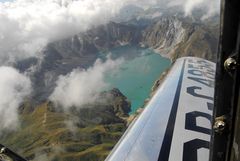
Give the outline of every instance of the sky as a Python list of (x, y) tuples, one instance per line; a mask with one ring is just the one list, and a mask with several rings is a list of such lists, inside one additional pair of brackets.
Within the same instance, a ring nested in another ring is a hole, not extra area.
[[(204, 19), (216, 15), (219, 11), (219, 6), (220, 0), (144, 0), (16, 0), (12, 1), (0, 0), (0, 9), (0, 97), (0, 116), (4, 115), (11, 112), (14, 119), (9, 122), (2, 122), (0, 125), (0, 130), (11, 125), (18, 122), (17, 109), (26, 96), (31, 95), (31, 82), (29, 76), (25, 73), (21, 73), (12, 66), (17, 61), (31, 57), (42, 58), (41, 51), (48, 43), (65, 38), (69, 37), (80, 32), (83, 32), (95, 26), (105, 24), (114, 18), (124, 6), (135, 4), (144, 8), (159, 5), (164, 5), (169, 8), (173, 6), (180, 6), (184, 12), (186, 16), (190, 16), (193, 10), (199, 8), (203, 8), (207, 10)], [(89, 69), (85, 71), (79, 69), (75, 69), (65, 76), (60, 76), (57, 82), (57, 86), (50, 98), (57, 103), (67, 107), (73, 105), (80, 105), (85, 102), (78, 99), (86, 92), (88, 97), (92, 96), (95, 92), (88, 88), (83, 88), (89, 78), (96, 81), (89, 82), (91, 87), (96, 88), (96, 83), (100, 82), (102, 88), (106, 85), (102, 78), (104, 73), (110, 69), (114, 69), (119, 65), (119, 61), (113, 61), (110, 59), (106, 62), (99, 62)], [(69, 102), (61, 102), (64, 97), (70, 97)], [(80, 86), (75, 91), (74, 86)], [(64, 89), (68, 93), (63, 93)], [(77, 97), (72, 97), (75, 93)], [(20, 80), (18, 82), (14, 80)]]

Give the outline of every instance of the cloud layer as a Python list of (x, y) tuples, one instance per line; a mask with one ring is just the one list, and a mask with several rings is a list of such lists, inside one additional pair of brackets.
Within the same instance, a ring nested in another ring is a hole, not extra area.
[[(11, 67), (5, 67), (2, 65), (10, 65), (18, 60), (22, 60), (31, 57), (42, 57), (41, 50), (47, 43), (62, 39), (87, 30), (91, 27), (106, 23), (115, 17), (123, 7), (129, 5), (136, 5), (145, 8), (153, 6), (180, 6), (184, 11), (186, 15), (190, 15), (194, 9), (203, 8), (207, 10), (206, 14), (203, 19), (218, 13), (220, 0), (143, 0), (16, 0), (10, 2), (0, 3), (0, 80), (0, 115), (3, 121), (0, 124), (0, 129), (8, 127), (15, 128), (15, 123), (18, 119), (17, 113), (17, 109), (23, 98), (31, 93), (31, 82), (27, 77)], [(56, 82), (57, 86), (50, 98), (56, 103), (62, 105), (66, 108), (72, 106), (80, 106), (96, 98), (96, 93), (108, 86), (104, 81), (104, 73), (114, 69), (119, 65), (121, 61), (114, 61), (109, 59), (104, 63), (98, 60), (93, 66), (87, 70), (76, 69), (67, 75), (59, 77), (58, 81)]]
[(11, 67), (6, 67), (2, 66), (0, 69), (1, 76), (0, 77), (0, 116), (1, 120), (0, 125), (0, 132), (5, 129), (14, 129), (17, 127), (18, 119), (18, 107), (25, 97), (31, 93), (31, 84), (30, 79), (23, 74), (20, 73), (15, 69)]
[(192, 12), (196, 9), (204, 9), (206, 12), (207, 13), (202, 16), (203, 21), (205, 19), (216, 15), (219, 14), (220, 10), (220, 0), (186, 0), (172, 0), (168, 2), (168, 5), (169, 7), (174, 6), (178, 6), (182, 7), (183, 11), (185, 12), (185, 16), (191, 16)]
[(208, 10), (205, 16), (210, 16), (215, 14), (219, 8), (219, 0), (213, 0), (211, 1), (205, 0), (141, 0), (16, 0), (12, 2), (0, 3), (0, 27), (0, 64), (5, 64), (26, 58), (31, 56), (40, 57), (39, 51), (49, 42), (60, 39), (65, 38), (83, 31), (85, 31), (93, 26), (106, 23), (116, 15), (122, 7), (132, 4), (145, 8), (158, 5), (163, 6), (168, 4), (168, 6), (182, 6), (187, 16), (190, 15), (192, 11), (197, 8), (205, 8)]
[(0, 3), (0, 23), (5, 25), (0, 25), (0, 60), (8, 61), (13, 61), (32, 56), (38, 56), (37, 52), (49, 42), (67, 37), (88, 29), (93, 26), (105, 23), (114, 15), (115, 15), (124, 3), (120, 0), (77, 0), (79, 1), (73, 0), (17, 0), (13, 2)]
[(64, 76), (59, 76), (59, 78), (56, 83), (56, 87), (50, 98), (53, 102), (64, 107), (66, 109), (73, 106), (80, 107), (80, 106), (85, 104), (90, 103), (96, 100), (98, 96), (98, 93), (105, 89), (108, 85), (105, 81), (104, 79), (106, 71), (107, 72), (113, 72), (117, 70), (119, 66), (123, 61), (122, 59), (114, 60), (109, 59), (104, 62), (98, 59), (93, 66), (86, 70), (75, 69), (70, 73)]

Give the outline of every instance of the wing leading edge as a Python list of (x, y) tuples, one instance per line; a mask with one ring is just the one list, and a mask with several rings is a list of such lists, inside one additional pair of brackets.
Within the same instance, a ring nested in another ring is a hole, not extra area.
[(129, 127), (105, 161), (190, 161), (206, 161), (209, 157), (209, 146), (211, 131), (211, 125), (213, 105), (215, 69), (215, 63), (200, 58), (190, 57), (185, 57), (177, 60), (161, 85), (149, 102), (141, 114)]

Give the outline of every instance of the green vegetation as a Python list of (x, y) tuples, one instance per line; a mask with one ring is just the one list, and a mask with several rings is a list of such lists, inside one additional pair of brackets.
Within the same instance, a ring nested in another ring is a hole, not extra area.
[(114, 89), (109, 92), (102, 93), (102, 96), (108, 94), (108, 100), (100, 103), (91, 104), (81, 108), (73, 108), (67, 112), (63, 112), (62, 108), (57, 108), (50, 102), (45, 102), (38, 106), (31, 112), (29, 112), (30, 104), (26, 102), (21, 109), (20, 122), (20, 128), (13, 132), (5, 132), (1, 137), (0, 142), (7, 146), (21, 155), (30, 160), (38, 160), (71, 161), (79, 160), (84, 161), (93, 161), (104, 160), (110, 151), (122, 135), (126, 128), (126, 123), (124, 119), (119, 116), (126, 116), (130, 109), (130, 104), (118, 89)]

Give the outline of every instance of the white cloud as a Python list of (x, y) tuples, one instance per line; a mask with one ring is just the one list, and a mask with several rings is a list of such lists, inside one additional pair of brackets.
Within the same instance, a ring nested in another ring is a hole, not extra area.
[(59, 78), (56, 83), (56, 87), (50, 97), (50, 101), (51, 100), (58, 105), (60, 105), (67, 109), (72, 106), (76, 106), (78, 107), (85, 104), (92, 102), (97, 99), (98, 95), (98, 93), (105, 89), (108, 85), (105, 81), (104, 79), (106, 71), (107, 72), (112, 72), (116, 71), (123, 60), (122, 59), (112, 60), (109, 58), (104, 62), (102, 62), (102, 61), (98, 59), (93, 66), (86, 70), (76, 69), (75, 69), (70, 73), (64, 76), (59, 76)]
[(64, 148), (60, 146), (56, 145), (51, 145), (53, 146), (49, 146), (49, 147), (51, 151), (52, 152), (48, 154), (43, 150), (40, 149), (42, 148), (37, 149), (35, 153), (35, 156), (32, 161), (49, 161), (56, 160), (55, 157), (58, 156), (63, 153), (66, 152)]
[(169, 1), (168, 5), (169, 7), (174, 6), (181, 6), (183, 9), (185, 13), (185, 16), (191, 16), (192, 12), (196, 9), (204, 9), (206, 12), (205, 16), (204, 14), (202, 18), (203, 19), (205, 19), (213, 16), (217, 14), (219, 14), (220, 10), (220, 0), (187, 0), (171, 0), (173, 1)]
[(0, 59), (0, 63), (8, 61), (13, 61), (25, 58), (31, 56), (37, 56), (37, 52), (49, 42), (67, 37), (88, 29), (92, 26), (106, 23), (112, 16), (116, 14), (125, 1), (117, 0), (68, 0), (17, 0), (13, 2), (0, 3)]
[(203, 15), (203, 19), (210, 17), (218, 13), (219, 13), (220, 9), (220, 0), (210, 0), (212, 1), (206, 0), (186, 0), (186, 2), (184, 6), (184, 10), (186, 15), (191, 15), (192, 11), (195, 9), (203, 8), (204, 9), (207, 11), (205, 15)]
[(0, 75), (1, 73), (0, 80), (0, 116), (1, 120), (0, 125), (0, 131), (7, 129), (8, 129), (12, 130), (16, 128), (18, 123), (18, 108), (20, 104), (24, 99), (24, 97), (28, 96), (31, 92), (31, 84), (30, 79), (23, 74), (20, 73), (15, 69), (11, 67), (6, 67), (2, 66), (1, 68), (0, 66)]
[(182, 5), (187, 15), (191, 14), (192, 10), (199, 7), (206, 8), (208, 11), (205, 16), (210, 16), (216, 13), (219, 8), (218, 4), (220, 0), (171, 0), (173, 1), (167, 0), (16, 0), (11, 2), (0, 3), (0, 64), (7, 64), (14, 61), (32, 56), (41, 57), (38, 52), (40, 50), (49, 42), (60, 39), (65, 38), (86, 30), (93, 26), (106, 23), (117, 14), (122, 7), (130, 4), (134, 4), (146, 8), (150, 6), (156, 6), (157, 2), (161, 6), (168, 4), (167, 2), (170, 2), (169, 6)]

